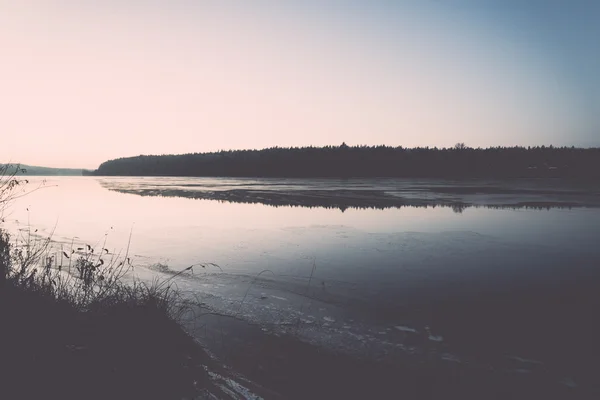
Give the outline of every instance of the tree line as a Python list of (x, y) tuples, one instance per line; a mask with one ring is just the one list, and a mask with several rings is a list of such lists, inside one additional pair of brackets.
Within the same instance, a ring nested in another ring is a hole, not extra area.
[(233, 150), (205, 153), (195, 153), (176, 155), (143, 155), (106, 161), (90, 174), (106, 176), (116, 175), (125, 176), (189, 176), (248, 177), (390, 177), (451, 178), (498, 178), (543, 177), (600, 178), (600, 148), (555, 147), (551, 146), (471, 148), (461, 143), (451, 148), (435, 148), (423, 147), (413, 148), (381, 146), (348, 146), (344, 143), (339, 146), (282, 148), (276, 147), (259, 150)]

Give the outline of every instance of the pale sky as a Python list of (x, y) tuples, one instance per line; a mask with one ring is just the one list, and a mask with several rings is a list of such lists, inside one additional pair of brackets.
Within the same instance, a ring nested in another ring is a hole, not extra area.
[(45, 166), (94, 168), (107, 159), (144, 154), (165, 154), (279, 146), (376, 144), (443, 147), (462, 142), (474, 147), (504, 145), (557, 145), (600, 146), (600, 1), (504, 0), (327, 1), (75, 0), (0, 0), (0, 160)]

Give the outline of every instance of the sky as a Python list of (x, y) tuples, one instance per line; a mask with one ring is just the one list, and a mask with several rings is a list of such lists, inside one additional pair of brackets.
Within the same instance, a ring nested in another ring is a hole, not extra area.
[(600, 146), (600, 0), (425, 0), (405, 1), (365, 0), (241, 1), (163, 0), (0, 0), (0, 160), (41, 166), (95, 168), (105, 160), (142, 154), (171, 154), (279, 146), (359, 144), (446, 147), (461, 141), (472, 147), (532, 145)]

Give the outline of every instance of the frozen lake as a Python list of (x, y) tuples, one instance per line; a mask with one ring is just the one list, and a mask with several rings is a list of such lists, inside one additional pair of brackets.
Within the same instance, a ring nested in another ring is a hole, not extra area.
[[(174, 279), (181, 290), (204, 302), (207, 308), (252, 322), (269, 331), (290, 331), (316, 344), (390, 358), (399, 352), (414, 352), (424, 332), (431, 345), (450, 357), (482, 357), (481, 349), (494, 349), (495, 355), (525, 357), (562, 366), (565, 376), (584, 369), (580, 362), (592, 356), (585, 346), (592, 343), (591, 325), (597, 318), (597, 294), (600, 263), (600, 201), (597, 190), (582, 186), (556, 186), (555, 182), (457, 182), (396, 180), (280, 180), (270, 179), (49, 177), (40, 189), (16, 201), (4, 216), (13, 235), (30, 230), (40, 236), (52, 234), (56, 247), (105, 246), (112, 253), (124, 253), (131, 232), (130, 255), (135, 266), (134, 273), (143, 279), (165, 279), (196, 263), (214, 263), (220, 267), (198, 267)], [(43, 178), (33, 177), (29, 187), (40, 185)]]

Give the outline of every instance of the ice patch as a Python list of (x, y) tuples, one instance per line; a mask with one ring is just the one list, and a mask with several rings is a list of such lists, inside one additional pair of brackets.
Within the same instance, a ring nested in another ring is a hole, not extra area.
[(560, 382), (568, 387), (573, 388), (577, 388), (578, 386), (573, 380), (573, 379), (567, 377), (560, 381)]
[(543, 363), (539, 361), (535, 360), (527, 359), (516, 356), (510, 356), (506, 358), (508, 358), (523, 363), (535, 364), (542, 365)]
[(335, 322), (335, 319), (334, 319), (330, 317), (327, 316), (323, 317), (323, 319), (324, 321), (332, 323)]
[(208, 373), (211, 378), (216, 385), (226, 394), (235, 399), (246, 400), (263, 400), (263, 399), (241, 384), (232, 379), (210, 371)]
[(429, 340), (437, 342), (441, 342), (443, 341), (443, 337), (441, 336), (431, 335), (427, 338), (429, 338)]
[(441, 359), (442, 359), (446, 361), (461, 363), (461, 359), (458, 357), (454, 355), (447, 353), (445, 353), (441, 355)]
[(273, 295), (271, 295), (271, 298), (280, 299), (278, 300), (288, 301), (288, 299), (281, 297)]
[(417, 333), (417, 330), (409, 327), (403, 326), (395, 326), (396, 329), (404, 332)]

